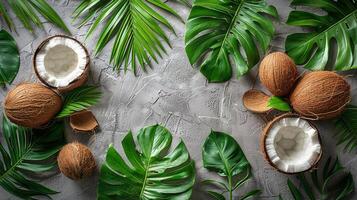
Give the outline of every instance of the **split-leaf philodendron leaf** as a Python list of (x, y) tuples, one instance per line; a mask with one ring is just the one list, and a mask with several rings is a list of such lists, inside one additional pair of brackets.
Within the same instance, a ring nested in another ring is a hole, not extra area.
[(348, 70), (357, 68), (357, 2), (354, 0), (340, 0), (336, 1), (328, 0), (293, 0), (291, 4), (293, 6), (308, 6), (314, 8), (318, 8), (326, 11), (326, 15), (318, 15), (310, 12), (300, 11), (292, 11), (288, 17), (287, 24), (295, 26), (306, 27), (310, 28), (311, 31), (307, 33), (295, 33), (288, 36), (285, 44), (285, 48), (289, 56), (293, 58), (296, 63), (301, 65), (305, 65), (305, 68), (312, 70), (324, 70), (332, 57), (330, 53), (332, 50), (332, 40), (334, 39), (337, 43), (337, 55), (333, 70)]
[(122, 146), (127, 159), (129, 163), (125, 162), (121, 155), (116, 151), (112, 145), (108, 149), (105, 161), (101, 168), (98, 189), (98, 199), (152, 200), (155, 199), (189, 200), (195, 180), (195, 171), (194, 162), (190, 157), (185, 144), (181, 141), (171, 153), (167, 152), (171, 145), (172, 137), (171, 133), (165, 128), (159, 125), (154, 125), (140, 130), (137, 136), (138, 149), (136, 146), (132, 132), (129, 132), (122, 141)]
[[(318, 169), (311, 172), (297, 175), (297, 178), (302, 186), (302, 190), (300, 190), (289, 178), (287, 183), (292, 196), (296, 200), (303, 200), (307, 199), (312, 200), (327, 199), (342, 200), (347, 198), (350, 194), (354, 192), (354, 182), (353, 177), (351, 173), (346, 171), (344, 167), (339, 163), (338, 158), (333, 162), (332, 162), (331, 156), (327, 161), (324, 166), (320, 168), (321, 170)], [(279, 198), (282, 199), (282, 197)]]
[(2, 132), (3, 140), (0, 145), (0, 186), (8, 192), (22, 199), (34, 199), (38, 197), (49, 197), (57, 192), (42, 185), (33, 180), (26, 175), (26, 172), (35, 173), (39, 173), (39, 174), (57, 167), (56, 159), (53, 159), (65, 142), (64, 137), (64, 126), (63, 122), (56, 123), (47, 129), (36, 130), (32, 130), (20, 127), (12, 123), (3, 115)]
[(80, 26), (87, 24), (90, 20), (95, 19), (87, 33), (87, 38), (97, 29), (98, 25), (104, 25), (97, 41), (97, 44), (94, 50), (96, 54), (100, 53), (109, 42), (115, 37), (110, 60), (115, 70), (120, 71), (122, 64), (124, 67), (125, 72), (130, 65), (134, 74), (137, 70), (138, 64), (144, 72), (146, 69), (146, 65), (151, 65), (151, 59), (157, 63), (159, 57), (166, 53), (163, 42), (170, 46), (169, 38), (160, 25), (175, 33), (174, 29), (167, 19), (161, 15), (158, 11), (166, 12), (178, 18), (181, 18), (173, 9), (161, 0), (83, 0), (73, 12), (75, 19), (80, 16), (84, 16)]
[[(259, 62), (260, 57), (258, 47), (259, 45), (264, 53), (267, 50), (275, 31), (272, 21), (263, 14), (270, 15), (277, 18), (278, 16), (275, 7), (268, 5), (265, 0), (196, 0), (190, 13), (186, 27), (185, 41), (186, 45), (186, 53), (191, 64), (200, 64), (200, 70), (209, 82), (223, 82), (229, 80), (232, 75), (232, 68), (237, 67), (237, 76), (239, 77), (245, 74), (255, 65)], [(233, 58), (231, 63), (230, 57)]]
[[(223, 190), (220, 193), (209, 189), (208, 193), (213, 198), (219, 200), (224, 200), (225, 198), (223, 194), (228, 192), (229, 196), (229, 200), (233, 200), (233, 191), (241, 186), (248, 181), (251, 176), (251, 169), (250, 165), (238, 143), (236, 142), (234, 138), (227, 134), (219, 132), (212, 131), (206, 140), (204, 144), (202, 153), (203, 163), (204, 167), (209, 170), (217, 172), (221, 176), (227, 178), (227, 184), (223, 182), (216, 180), (204, 180), (203, 183), (208, 184), (214, 185)], [(255, 189), (243, 195), (240, 199), (246, 199), (253, 196), (260, 194), (260, 190)], [(236, 181), (233, 180), (234, 176), (244, 174), (246, 175), (240, 180)]]
[(0, 85), (11, 84), (15, 78), (18, 72), (20, 64), (20, 58), (19, 53), (16, 42), (12, 36), (7, 32), (4, 30), (0, 30)]

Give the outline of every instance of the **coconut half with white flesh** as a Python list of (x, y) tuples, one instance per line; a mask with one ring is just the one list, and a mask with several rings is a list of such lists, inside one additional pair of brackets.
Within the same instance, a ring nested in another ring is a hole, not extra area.
[(318, 131), (310, 122), (295, 115), (289, 114), (287, 115), (283, 115), (276, 118), (265, 127), (262, 137), (262, 150), (266, 159), (269, 163), (272, 166), (282, 173), (293, 174), (311, 170), (318, 163), (321, 158), (322, 154), (321, 140)]
[(88, 52), (84, 46), (80, 42), (73, 38), (62, 35), (58, 35), (45, 39), (39, 46), (34, 54), (33, 63), (35, 72), (40, 81), (50, 87), (57, 89), (61, 92), (66, 92), (74, 89), (82, 85), (86, 82), (88, 77), (90, 60)]

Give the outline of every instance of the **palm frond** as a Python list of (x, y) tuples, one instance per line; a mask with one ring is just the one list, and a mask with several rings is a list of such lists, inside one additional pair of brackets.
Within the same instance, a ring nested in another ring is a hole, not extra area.
[(335, 125), (339, 132), (335, 135), (338, 139), (338, 145), (344, 145), (344, 150), (350, 152), (356, 149), (357, 147), (357, 106), (349, 105), (345, 108), (345, 109), (343, 113), (335, 120)]
[(38, 13), (42, 15), (46, 19), (58, 27), (64, 30), (65, 32), (70, 33), (70, 32), (66, 25), (61, 18), (53, 8), (48, 4), (46, 0), (15, 0), (17, 1), (11, 0), (0, 0), (0, 12), (2, 13), (1, 18), (2, 16), (10, 29), (15, 29), (14, 25), (5, 8), (4, 1), (8, 3), (12, 10), (27, 30), (33, 32), (33, 25), (38, 27), (43, 28), (42, 23), (37, 14)]
[(82, 86), (68, 93), (65, 97), (63, 108), (57, 116), (57, 118), (61, 118), (64, 117), (69, 116), (75, 112), (79, 111), (84, 110), (94, 105), (99, 102), (100, 99), (102, 94), (98, 88), (99, 87), (93, 86)]
[(322, 170), (315, 170), (311, 172), (297, 175), (297, 178), (302, 186), (302, 190), (299, 190), (299, 187), (295, 185), (289, 178), (288, 181), (288, 186), (292, 196), (296, 200), (302, 200), (307, 199), (311, 200), (322, 199), (333, 199), (340, 200), (344, 199), (354, 192), (354, 182), (352, 174), (344, 169), (337, 158), (332, 163), (332, 159), (333, 158), (329, 157), (324, 166), (320, 168)]
[(56, 123), (47, 129), (39, 131), (32, 130), (20, 127), (12, 123), (4, 116), (3, 119), (3, 131), (2, 131), (4, 140), (0, 145), (0, 186), (8, 192), (22, 199), (34, 199), (35, 196), (49, 197), (57, 192), (37, 183), (27, 176), (24, 172), (41, 173), (52, 169), (57, 165), (55, 159), (52, 159), (64, 144), (64, 127), (63, 123)]
[(80, 26), (82, 26), (92, 19), (95, 19), (87, 34), (87, 38), (95, 31), (99, 24), (105, 24), (101, 32), (95, 48), (95, 53), (99, 54), (112, 38), (115, 38), (110, 61), (118, 72), (123, 64), (125, 72), (130, 64), (133, 71), (136, 74), (138, 64), (144, 72), (145, 66), (151, 64), (151, 59), (158, 63), (157, 56), (161, 57), (166, 51), (163, 42), (170, 46), (169, 39), (167, 35), (159, 25), (162, 25), (167, 28), (172, 32), (174, 32), (173, 28), (166, 18), (161, 15), (156, 11), (153, 8), (169, 13), (176, 17), (180, 18), (178, 14), (170, 7), (160, 0), (83, 0), (75, 10), (73, 14), (75, 19), (82, 15), (84, 16), (81, 22)]

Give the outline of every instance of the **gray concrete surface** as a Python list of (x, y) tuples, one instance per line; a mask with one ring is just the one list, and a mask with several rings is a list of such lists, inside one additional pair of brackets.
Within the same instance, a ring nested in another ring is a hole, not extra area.
[[(185, 54), (183, 38), (185, 25), (172, 17), (168, 16), (178, 35), (169, 34), (173, 48), (168, 50), (168, 55), (146, 73), (141, 73), (136, 77), (131, 73), (117, 75), (112, 69), (108, 62), (112, 45), (107, 46), (103, 53), (97, 57), (92, 56), (91, 75), (90, 82), (101, 85), (104, 96), (100, 104), (92, 109), (101, 124), (101, 130), (94, 135), (80, 134), (74, 134), (68, 129), (66, 134), (69, 141), (78, 140), (88, 145), (92, 150), (99, 165), (103, 162), (108, 145), (112, 143), (121, 151), (120, 141), (128, 130), (136, 131), (142, 127), (157, 123), (164, 124), (173, 133), (175, 145), (181, 138), (186, 143), (192, 157), (196, 161), (197, 177), (197, 183), (208, 177), (216, 177), (214, 173), (210, 173), (202, 167), (201, 146), (211, 129), (230, 133), (240, 144), (252, 166), (254, 178), (234, 195), (236, 199), (246, 191), (254, 187), (262, 189), (263, 193), (259, 199), (276, 199), (278, 194), (282, 194), (285, 199), (293, 199), (288, 192), (286, 180), (289, 176), (281, 174), (272, 169), (264, 160), (259, 150), (259, 138), (264, 122), (260, 117), (247, 111), (242, 105), (241, 98), (244, 92), (252, 87), (256, 74), (256, 70), (239, 80), (233, 78), (229, 82), (220, 84), (208, 84), (197, 68), (191, 67)], [(16, 84), (26, 81), (37, 81), (32, 69), (31, 61), (35, 48), (44, 38), (62, 32), (50, 24), (45, 22), (45, 30), (37, 30), (35, 34), (28, 33), (16, 19), (15, 24), (19, 34), (13, 33), (21, 53), (21, 69), (13, 84), (9, 87), (0, 89), (0, 101), (2, 102), (8, 90)], [(52, 196), (56, 199), (71, 200), (88, 200), (96, 198), (97, 172), (93, 177), (74, 182), (57, 172), (50, 175), (44, 175), (40, 182), (62, 193)], [(357, 161), (356, 152), (350, 153), (344, 153), (335, 145), (336, 141), (333, 136), (336, 132), (333, 125), (329, 122), (319, 122), (317, 124), (322, 136), (325, 154), (324, 159), (329, 155), (338, 155), (344, 167), (351, 171), (357, 182)], [(275, 22), (277, 32), (270, 50), (283, 50), (284, 41), (287, 34), (301, 29), (289, 27), (283, 23), (291, 9), (287, 0), (268, 0), (277, 7), (280, 15), (280, 21)], [(71, 13), (80, 0), (51, 0), (49, 1), (67, 23), (76, 38), (83, 42), (88, 26), (78, 29), (76, 25), (71, 24)], [(193, 193), (192, 199), (199, 200), (208, 199), (201, 185), (196, 184)], [(169, 4), (173, 6), (183, 18), (187, 18), (190, 9), (170, 1)], [(353, 101), (357, 104), (357, 82), (355, 74), (348, 79), (352, 86)], [(84, 43), (92, 53), (97, 34)], [(0, 199), (16, 199), (6, 192), (0, 188)]]

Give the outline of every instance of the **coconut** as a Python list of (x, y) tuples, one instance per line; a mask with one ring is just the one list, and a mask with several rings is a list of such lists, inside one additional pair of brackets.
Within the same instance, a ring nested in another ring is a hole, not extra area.
[(345, 79), (341, 76), (333, 72), (327, 71), (317, 71), (315, 72), (310, 72), (303, 76), (290, 96), (290, 101), (292, 106), (295, 111), (304, 117), (317, 120), (322, 119), (328, 119), (336, 117), (341, 114), (345, 107), (351, 100), (350, 90), (350, 86)]
[(266, 125), (261, 138), (261, 147), (265, 158), (272, 167), (283, 173), (292, 174), (298, 173), (310, 170), (315, 167), (321, 158), (322, 154), (321, 141), (318, 131), (310, 122), (296, 115), (290, 114), (278, 116)]
[(88, 177), (92, 175), (96, 168), (96, 163), (94, 157), (89, 148), (84, 145), (77, 142), (72, 142), (72, 143), (65, 145), (61, 150), (59, 154), (57, 159), (59, 168), (62, 173), (73, 180), (78, 180), (82, 178)]
[(50, 89), (40, 84), (34, 83), (24, 83), (26, 84), (21, 84), (16, 87), (9, 92), (8, 93), (5, 99), (4, 104), (5, 113), (10, 121), (21, 126), (32, 128), (38, 128), (42, 126), (47, 124), (60, 110), (62, 106), (62, 99), (57, 93)]
[(96, 130), (99, 126), (97, 121), (95, 117), (92, 112), (88, 110), (83, 110), (85, 111), (80, 111), (75, 113), (70, 116), (70, 125), (72, 129), (76, 132), (92, 132)]
[(84, 84), (87, 80), (89, 72), (89, 66), (90, 60), (88, 52), (84, 46), (80, 42), (73, 38), (62, 35), (55, 35), (43, 41), (36, 50), (33, 59), (34, 70), (39, 80), (43, 83), (50, 87), (58, 89), (61, 92), (66, 92), (74, 89)]
[(268, 102), (270, 98), (269, 96), (261, 91), (253, 89), (249, 90), (243, 95), (243, 105), (250, 111), (257, 113), (264, 113), (269, 111), (273, 109), (269, 107), (268, 106)]
[(261, 82), (273, 95), (278, 96), (285, 96), (289, 94), (293, 87), (296, 80), (298, 76), (298, 72), (295, 64), (293, 60), (289, 56), (284, 53), (280, 52), (276, 52), (268, 55), (263, 59), (260, 65), (259, 70), (259, 77)]

